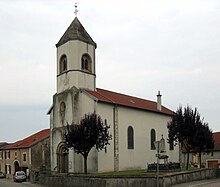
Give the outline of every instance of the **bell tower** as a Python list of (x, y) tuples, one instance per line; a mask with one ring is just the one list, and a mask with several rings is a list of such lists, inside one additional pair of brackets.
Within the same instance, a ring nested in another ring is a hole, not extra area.
[(72, 88), (74, 86), (77, 88), (84, 88), (92, 90), (95, 90), (96, 86), (95, 57), (95, 50), (97, 46), (96, 44), (87, 32), (80, 22), (76, 16), (75, 18), (65, 32), (59, 41), (56, 45), (57, 49), (57, 93), (59, 93)]

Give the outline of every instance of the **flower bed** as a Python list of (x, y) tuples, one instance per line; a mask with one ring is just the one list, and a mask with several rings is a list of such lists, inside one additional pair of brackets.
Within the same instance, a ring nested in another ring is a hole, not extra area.
[[(173, 170), (171, 171), (176, 170), (174, 171), (179, 170), (180, 170), (180, 163), (177, 163), (171, 162), (169, 163), (163, 164), (159, 164), (159, 170), (164, 171)], [(148, 171), (156, 171), (157, 169), (157, 164), (155, 163), (151, 164), (148, 164)]]

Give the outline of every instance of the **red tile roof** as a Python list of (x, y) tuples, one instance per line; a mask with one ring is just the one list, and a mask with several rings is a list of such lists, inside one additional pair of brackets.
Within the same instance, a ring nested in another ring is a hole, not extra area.
[(215, 132), (213, 133), (214, 145), (214, 150), (220, 150), (220, 132)]
[(84, 90), (84, 92), (94, 99), (99, 101), (108, 103), (120, 105), (134, 108), (146, 110), (154, 112), (157, 112), (168, 115), (173, 115), (174, 113), (174, 112), (167, 108), (163, 106), (162, 105), (162, 110), (160, 111), (157, 110), (157, 103), (153, 101), (143, 99), (118, 93), (102, 89), (97, 88), (96, 91), (86, 90)]
[(43, 130), (32, 135), (22, 140), (18, 141), (14, 143), (9, 144), (0, 148), (4, 149), (11, 149), (26, 148), (30, 147), (35, 144), (48, 137), (49, 137), (50, 131), (50, 129), (47, 129)]

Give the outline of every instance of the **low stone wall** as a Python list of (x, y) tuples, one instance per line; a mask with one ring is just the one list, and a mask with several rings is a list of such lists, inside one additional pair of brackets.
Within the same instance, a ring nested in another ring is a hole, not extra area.
[(198, 180), (211, 179), (216, 178), (217, 176), (217, 169), (201, 169), (203, 170), (188, 172), (180, 172), (178, 173), (165, 176), (162, 177), (163, 183), (162, 181), (163, 185), (161, 186), (165, 187), (168, 187), (177, 184), (184, 183)]
[[(52, 176), (40, 175), (40, 184), (47, 186), (60, 187), (138, 187), (155, 187), (156, 185), (156, 178), (154, 177), (94, 177), (86, 176), (56, 175)], [(159, 179), (160, 187), (169, 187), (169, 186), (181, 183), (189, 182), (197, 180), (216, 178), (218, 173), (216, 169), (203, 169), (203, 170), (191, 172), (180, 172), (175, 174), (171, 174), (159, 177)]]

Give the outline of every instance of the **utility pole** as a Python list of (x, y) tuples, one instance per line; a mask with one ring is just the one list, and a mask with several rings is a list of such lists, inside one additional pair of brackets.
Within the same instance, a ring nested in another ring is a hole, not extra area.
[(160, 141), (157, 141), (157, 187), (159, 187), (159, 153)]
[(156, 153), (157, 161), (157, 165), (156, 178), (157, 182), (156, 180), (157, 185), (155, 186), (159, 187), (159, 161), (160, 153), (164, 153), (165, 151), (165, 141), (163, 137), (163, 135), (160, 136), (162, 136), (161, 140), (155, 141), (154, 144), (156, 148), (157, 154)]

